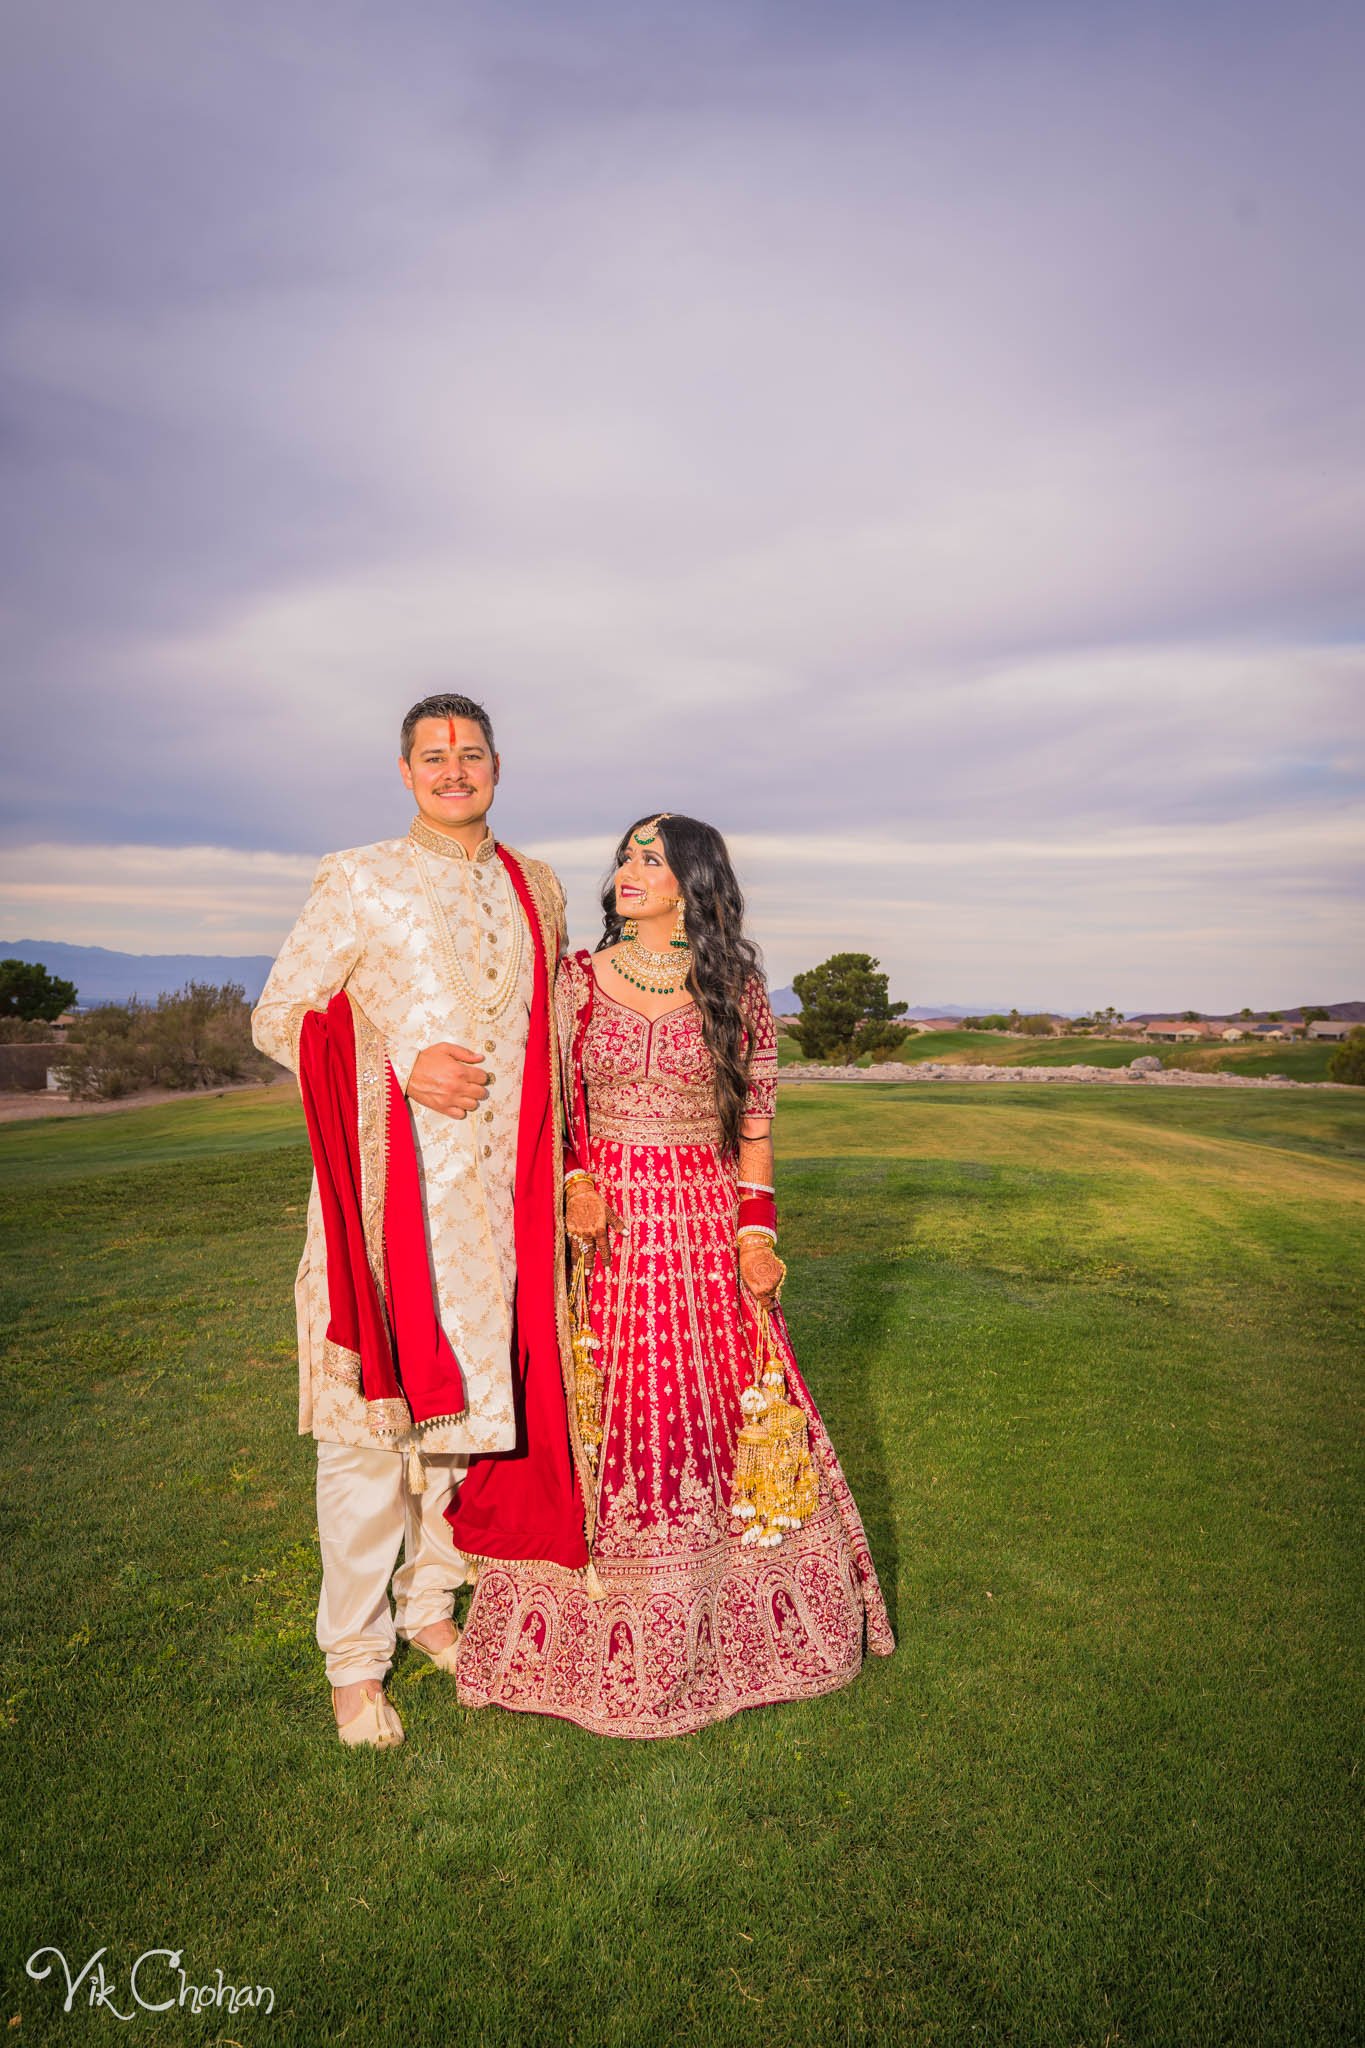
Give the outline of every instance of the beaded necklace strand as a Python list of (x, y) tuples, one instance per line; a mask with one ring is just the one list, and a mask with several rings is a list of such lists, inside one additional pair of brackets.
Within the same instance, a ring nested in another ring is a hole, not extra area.
[(485, 997), (471, 983), (458, 954), (445, 912), (437, 894), (423, 857), (414, 843), (413, 855), (437, 932), (448, 984), (458, 1003), (470, 1020), (486, 1026), (496, 1023), (508, 1008), (518, 987), (523, 952), (523, 922), (506, 869), (498, 862), (505, 894), (512, 911), (513, 939), (510, 956), (491, 994)]
[(665, 996), (682, 992), (692, 967), (692, 951), (681, 954), (672, 949), (666, 953), (655, 952), (644, 946), (637, 936), (624, 941), (610, 960), (611, 966), (627, 983), (644, 993), (657, 996)]

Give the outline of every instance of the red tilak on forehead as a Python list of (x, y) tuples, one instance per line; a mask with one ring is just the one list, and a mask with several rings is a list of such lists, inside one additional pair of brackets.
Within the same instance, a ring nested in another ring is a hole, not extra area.
[(456, 740), (455, 721), (452, 715), (448, 720), (448, 740), (450, 748), (454, 750), (457, 744)]

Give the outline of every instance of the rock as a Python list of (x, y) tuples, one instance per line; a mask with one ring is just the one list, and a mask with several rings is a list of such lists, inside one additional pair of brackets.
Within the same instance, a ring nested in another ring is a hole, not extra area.
[(1128, 1072), (1133, 1075), (1141, 1075), (1161, 1073), (1163, 1069), (1161, 1058), (1154, 1055), (1143, 1055), (1131, 1061), (1128, 1066)]

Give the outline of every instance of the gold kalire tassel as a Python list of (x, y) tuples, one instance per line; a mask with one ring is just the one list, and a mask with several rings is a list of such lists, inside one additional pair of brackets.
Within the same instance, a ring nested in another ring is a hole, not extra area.
[(575, 1256), (570, 1290), (570, 1306), (573, 1326), (571, 1339), (575, 1374), (575, 1405), (579, 1437), (590, 1466), (595, 1474), (603, 1433), (604, 1378), (595, 1360), (601, 1344), (591, 1329), (587, 1307), (587, 1275), (590, 1252), (584, 1251)]
[(799, 1528), (818, 1507), (818, 1485), (809, 1452), (807, 1421), (803, 1412), (786, 1398), (785, 1367), (772, 1339), (768, 1310), (759, 1307), (754, 1380), (741, 1397), (741, 1409), (746, 1419), (738, 1434), (732, 1493), (732, 1515), (746, 1524), (741, 1542), (766, 1547), (778, 1546), (787, 1530)]

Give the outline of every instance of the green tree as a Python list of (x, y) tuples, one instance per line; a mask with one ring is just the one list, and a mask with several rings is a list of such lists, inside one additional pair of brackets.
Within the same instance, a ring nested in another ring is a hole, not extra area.
[(849, 1064), (864, 1053), (890, 1051), (902, 1044), (910, 1029), (893, 1021), (904, 1014), (907, 1004), (889, 1002), (888, 979), (874, 957), (860, 953), (840, 953), (811, 969), (794, 976), (792, 985), (802, 1005), (802, 1015), (789, 1029), (806, 1059), (830, 1059)]
[(1245, 1020), (1249, 1020), (1253, 1018), (1254, 1014), (1253, 1010), (1247, 1006), (1243, 1006), (1238, 1014), (1240, 1019)]
[(1332, 1081), (1365, 1087), (1365, 1027), (1358, 1025), (1352, 1029), (1345, 1041), (1331, 1053), (1327, 1068), (1328, 1078)]
[(1197, 1022), (1202, 1021), (1201, 1014), (1191, 1010), (1187, 1010), (1181, 1014), (1181, 1021), (1190, 1022)]
[(1122, 1022), (1122, 1013), (1112, 1006), (1097, 1007), (1089, 1017), (1076, 1020), (1080, 1026), (1107, 1031)]
[(0, 1017), (53, 1022), (75, 1002), (77, 991), (75, 983), (50, 975), (43, 965), (12, 959), (0, 960)]

